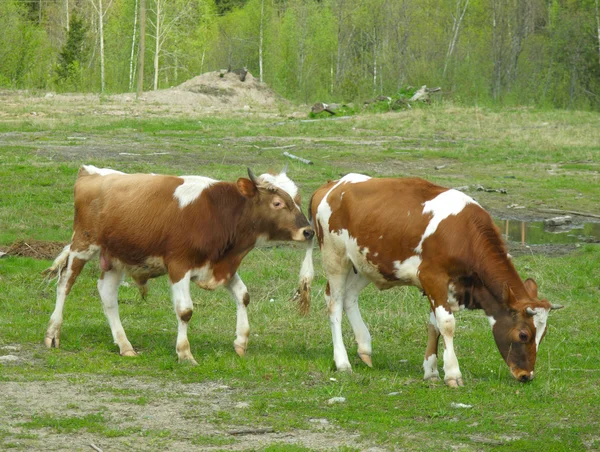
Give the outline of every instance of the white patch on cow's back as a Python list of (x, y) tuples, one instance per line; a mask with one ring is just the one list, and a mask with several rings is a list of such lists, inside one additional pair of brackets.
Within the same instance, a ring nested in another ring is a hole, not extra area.
[(441, 193), (431, 200), (424, 203), (423, 214), (431, 214), (432, 216), (415, 251), (420, 254), (422, 251), (422, 246), (425, 239), (435, 233), (439, 225), (443, 220), (452, 215), (456, 215), (462, 211), (468, 204), (480, 205), (470, 197), (455, 189), (451, 189)]
[(180, 208), (183, 208), (193, 202), (200, 197), (202, 191), (218, 181), (206, 177), (198, 176), (183, 176), (179, 177), (185, 181), (175, 189), (173, 196), (178, 200)]
[(533, 309), (536, 313), (533, 318), (534, 325), (536, 329), (536, 339), (535, 337), (536, 345), (536, 352), (539, 347), (543, 334), (546, 328), (549, 312), (550, 311), (540, 307)]
[(126, 174), (126, 173), (108, 168), (98, 168), (92, 165), (83, 165), (83, 169), (90, 174), (94, 174), (102, 176), (110, 175), (114, 174), (118, 174), (122, 175)]
[(419, 272), (419, 267), (422, 261), (420, 256), (415, 255), (408, 258), (403, 261), (394, 261), (393, 263), (395, 271), (394, 274), (400, 281), (404, 283), (413, 285), (421, 289), (420, 281), (418, 276)]

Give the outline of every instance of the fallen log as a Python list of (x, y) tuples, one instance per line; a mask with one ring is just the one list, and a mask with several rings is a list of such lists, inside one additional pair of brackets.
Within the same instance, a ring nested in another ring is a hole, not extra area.
[(307, 159), (291, 154), (286, 151), (287, 152), (283, 152), (283, 155), (289, 158), (300, 161), (301, 162), (308, 165), (312, 165), (314, 163), (313, 162)]

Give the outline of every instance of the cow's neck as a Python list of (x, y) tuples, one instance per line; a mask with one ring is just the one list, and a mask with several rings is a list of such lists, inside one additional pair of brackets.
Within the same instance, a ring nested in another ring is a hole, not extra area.
[(513, 265), (506, 255), (498, 255), (493, 259), (488, 259), (483, 261), (479, 266), (477, 273), (484, 286), (479, 292), (478, 300), (481, 307), (486, 313), (486, 315), (491, 316), (515, 308), (509, 305), (509, 299), (508, 294), (510, 289), (517, 300), (523, 299), (528, 297), (525, 287), (521, 279)]

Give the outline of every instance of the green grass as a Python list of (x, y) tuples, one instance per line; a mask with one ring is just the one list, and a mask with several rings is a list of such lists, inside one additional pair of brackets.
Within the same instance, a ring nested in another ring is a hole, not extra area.
[[(568, 307), (550, 316), (548, 333), (539, 351), (535, 381), (524, 385), (514, 381), (498, 353), (483, 312), (463, 312), (458, 315), (455, 348), (467, 386), (458, 390), (421, 381), (428, 305), (416, 289), (405, 288), (381, 292), (369, 286), (361, 295), (361, 311), (373, 337), (373, 370), (360, 363), (349, 324), (344, 320), (344, 337), (355, 373), (342, 375), (333, 370), (331, 338), (322, 293), (324, 286), (318, 254), (313, 306), (308, 317), (300, 317), (291, 301), (303, 253), (296, 247), (279, 247), (251, 251), (239, 271), (250, 292), (250, 345), (245, 359), (234, 354), (235, 305), (226, 291), (193, 290), (194, 310), (189, 332), (191, 348), (200, 366), (178, 365), (175, 350), (177, 325), (166, 279), (151, 280), (148, 300), (142, 301), (135, 286), (120, 288), (120, 314), (128, 337), (140, 355), (132, 360), (118, 356), (96, 291), (97, 263), (88, 264), (67, 300), (60, 350), (46, 350), (41, 343), (55, 300), (55, 285), (43, 283), (39, 274), (51, 262), (12, 257), (0, 259), (0, 355), (14, 353), (21, 359), (0, 366), (0, 449), (42, 449), (47, 439), (73, 438), (73, 449), (93, 443), (106, 449), (229, 448), (296, 451), (332, 447), (342, 450), (362, 450), (374, 445), (387, 449), (426, 450), (585, 450), (600, 447), (599, 334), (600, 248), (587, 244), (565, 256), (525, 255), (514, 259), (521, 275), (537, 278), (542, 296)], [(487, 207), (503, 213), (512, 202), (527, 206), (529, 216), (542, 207), (598, 212), (598, 114), (576, 112), (437, 108), (433, 107), (383, 115), (358, 116), (348, 120), (304, 123), (282, 117), (186, 117), (143, 119), (57, 115), (25, 120), (10, 117), (0, 122), (0, 246), (22, 238), (68, 241), (71, 234), (73, 181), (82, 162), (133, 172), (197, 173), (231, 181), (245, 174), (246, 165), (259, 172), (284, 166), (281, 146), (296, 145), (286, 150), (316, 162), (310, 167), (290, 160), (290, 176), (300, 184), (305, 204), (312, 191), (327, 180), (353, 170), (379, 176), (421, 176), (449, 186), (481, 185), (508, 189), (508, 195), (468, 191)], [(276, 437), (231, 437), (232, 429), (273, 427)], [(344, 396), (346, 403), (329, 405), (328, 398)], [(15, 345), (21, 348), (13, 353), (1, 348)], [(452, 403), (468, 404), (471, 408), (453, 408)], [(73, 136), (86, 136), (84, 141), (66, 139)], [(295, 435), (306, 440), (291, 443)]]

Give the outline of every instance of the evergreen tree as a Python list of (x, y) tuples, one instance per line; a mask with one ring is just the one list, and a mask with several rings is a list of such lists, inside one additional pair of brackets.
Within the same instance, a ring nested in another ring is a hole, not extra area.
[(57, 81), (59, 85), (71, 85), (77, 89), (80, 81), (81, 69), (84, 56), (84, 47), (86, 36), (86, 31), (83, 19), (74, 14), (69, 21), (69, 29), (67, 35), (67, 39), (58, 57), (58, 64), (56, 69), (57, 77)]

